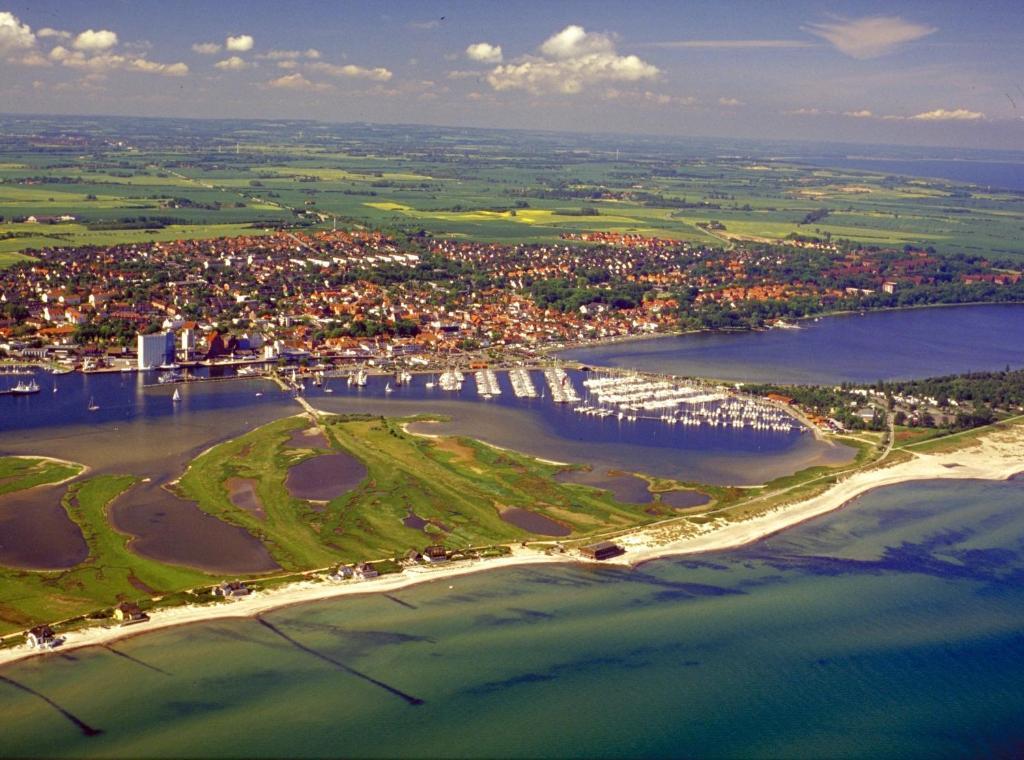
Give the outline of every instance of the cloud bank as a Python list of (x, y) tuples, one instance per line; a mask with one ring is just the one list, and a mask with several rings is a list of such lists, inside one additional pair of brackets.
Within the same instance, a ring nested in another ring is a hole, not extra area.
[(570, 25), (546, 40), (539, 48), (539, 55), (525, 55), (505, 65), (499, 65), (490, 72), (487, 79), (494, 90), (525, 90), (534, 94), (556, 93), (575, 94), (594, 84), (617, 82), (630, 82), (656, 78), (660, 73), (658, 68), (634, 55), (619, 55), (611, 35), (589, 32), (579, 25)]

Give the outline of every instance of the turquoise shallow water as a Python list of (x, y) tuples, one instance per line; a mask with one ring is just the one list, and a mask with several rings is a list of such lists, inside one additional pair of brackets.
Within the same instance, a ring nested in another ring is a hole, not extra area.
[[(3, 756), (496, 756), (909, 757), (1019, 755), (1024, 744), (1024, 482), (990, 483), (966, 481), (912, 484), (873, 492), (849, 507), (743, 550), (650, 563), (636, 570), (568, 566), (493, 571), (381, 595), (284, 609), (263, 618), (188, 627), (120, 642), (112, 650), (79, 651), (0, 669)], [(88, 738), (59, 708), (102, 733)]]

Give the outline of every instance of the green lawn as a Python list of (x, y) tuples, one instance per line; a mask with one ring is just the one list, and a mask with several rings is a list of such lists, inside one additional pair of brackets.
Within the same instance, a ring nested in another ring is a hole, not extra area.
[[(539, 538), (502, 520), (499, 507), (528, 508), (572, 529), (573, 536), (648, 522), (672, 513), (669, 508), (619, 504), (603, 491), (555, 482), (550, 476), (561, 469), (515, 453), (499, 451), (469, 439), (426, 439), (403, 432), (403, 420), (354, 418), (335, 418), (326, 424), (334, 449), (349, 452), (366, 466), (368, 476), (355, 490), (318, 509), (290, 495), (285, 485), (288, 467), (319, 452), (288, 448), (286, 444), (293, 431), (309, 425), (308, 420), (292, 418), (275, 422), (207, 452), (194, 461), (178, 486), (185, 497), (197, 500), (202, 509), (259, 537), (279, 564), (287, 570), (324, 566), (339, 560), (348, 561), (389, 556), (436, 542), (455, 548)], [(232, 477), (255, 478), (265, 520), (231, 504), (224, 482)], [(407, 527), (401, 522), (411, 512), (430, 523), (426, 531)]]

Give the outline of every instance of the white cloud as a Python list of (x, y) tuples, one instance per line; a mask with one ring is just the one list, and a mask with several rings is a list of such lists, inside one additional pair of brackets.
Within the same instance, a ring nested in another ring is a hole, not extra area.
[(378, 81), (388, 81), (392, 78), (393, 74), (389, 69), (381, 67), (369, 68), (351, 64), (339, 65), (322, 62), (317, 62), (306, 65), (309, 70), (325, 73), (335, 77), (356, 78), (363, 78)]
[(37, 50), (33, 49), (28, 51), (20, 56), (16, 57), (8, 57), (7, 62), (25, 66), (46, 67), (51, 65), (49, 60)]
[(842, 53), (857, 59), (866, 59), (878, 57), (894, 51), (901, 45), (927, 36), (937, 31), (935, 27), (908, 21), (898, 16), (871, 16), (858, 19), (845, 19), (806, 25), (803, 29), (828, 41)]
[(296, 72), (266, 82), (263, 86), (267, 88), (292, 90), (299, 91), (321, 91), (330, 89), (330, 85), (321, 83), (313, 83), (300, 73)]
[(251, 35), (245, 34), (234, 36), (228, 36), (225, 41), (225, 49), (232, 52), (247, 52), (253, 48), (254, 44), (254, 39)]
[(502, 49), (500, 45), (492, 45), (486, 42), (470, 44), (465, 51), (468, 58), (475, 61), (492, 64), (502, 63), (503, 57)]
[(785, 115), (806, 116), (817, 116), (822, 114), (821, 109), (810, 107), (811, 108), (804, 107), (783, 112)]
[(718, 104), (722, 106), (729, 107), (737, 107), (743, 105), (743, 102), (736, 98), (732, 97), (720, 97), (718, 100)]
[(168, 76), (178, 77), (185, 76), (189, 73), (189, 68), (185, 63), (181, 62), (170, 64), (159, 63), (143, 58), (134, 58), (127, 62), (126, 69), (148, 73), (153, 73)]
[(866, 109), (861, 109), (854, 111), (847, 111), (842, 114), (845, 116), (855, 118), (872, 118), (876, 115), (870, 110)]
[(298, 68), (299, 64), (296, 60), (281, 60), (276, 63), (276, 66), (281, 69), (290, 70)]
[(940, 108), (930, 111), (917, 114), (908, 118), (915, 120), (932, 121), (967, 121), (982, 120), (986, 118), (985, 114), (981, 112), (971, 111), (961, 108), (950, 110)]
[(214, 64), (215, 68), (223, 70), (238, 71), (246, 69), (250, 67), (250, 64), (246, 61), (238, 56), (232, 56)]
[(118, 41), (118, 37), (115, 32), (108, 30), (98, 30), (88, 29), (78, 34), (71, 45), (77, 50), (88, 52), (98, 52), (105, 51), (115, 46)]
[(196, 43), (191, 46), (191, 49), (195, 52), (204, 55), (213, 55), (219, 53), (222, 48), (221, 44), (214, 42), (206, 42), (204, 43)]
[(49, 52), (50, 59), (64, 66), (99, 74), (114, 70), (133, 71), (179, 77), (189, 74), (189, 67), (181, 62), (169, 64), (152, 61), (140, 56), (127, 56), (114, 53), (105, 53), (89, 56), (78, 50), (73, 51), (61, 46), (56, 46)]
[(563, 59), (570, 59), (588, 55), (614, 53), (614, 43), (610, 36), (600, 33), (589, 33), (582, 27), (578, 25), (571, 25), (546, 40), (540, 47), (541, 53), (552, 58)]
[(315, 59), (319, 59), (321, 55), (320, 51), (316, 49), (310, 48), (304, 51), (296, 50), (271, 50), (265, 54), (257, 56), (257, 58), (276, 61), (283, 60), (293, 60), (302, 58)]
[(580, 26), (570, 25), (541, 44), (539, 56), (526, 55), (508, 64), (496, 66), (488, 76), (488, 81), (495, 90), (523, 89), (535, 94), (555, 92), (566, 94), (578, 93), (589, 85), (608, 82), (627, 82), (656, 78), (660, 72), (657, 68), (634, 55), (619, 55), (610, 36), (599, 33), (589, 33)]
[(41, 38), (47, 38), (52, 37), (62, 39), (70, 39), (72, 36), (71, 32), (45, 27), (38, 30), (37, 36)]
[(23, 23), (11, 13), (5, 11), (0, 13), (0, 55), (21, 50), (29, 50), (35, 47), (37, 37), (31, 32), (31, 27)]

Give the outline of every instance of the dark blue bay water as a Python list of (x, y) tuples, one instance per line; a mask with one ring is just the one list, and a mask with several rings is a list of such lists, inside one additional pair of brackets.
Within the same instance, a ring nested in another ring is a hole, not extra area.
[[(385, 414), (394, 416), (433, 413), (451, 418), (447, 423), (425, 427), (423, 431), (467, 435), (546, 458), (707, 482), (756, 483), (813, 464), (841, 461), (851, 453), (847, 448), (821, 445), (809, 434), (670, 426), (658, 420), (623, 421), (581, 415), (546, 398), (516, 399), (506, 373), (498, 374), (503, 395), (486, 401), (479, 399), (471, 372), (459, 394), (425, 387), (435, 377), (418, 374), (411, 384), (384, 391), (391, 377), (372, 376), (366, 388), (349, 387), (341, 378), (329, 382), (333, 394), (310, 384), (305, 396), (317, 407), (331, 412)], [(34, 396), (0, 396), (0, 453), (44, 453), (83, 462), (97, 468), (123, 472), (123, 463), (152, 451), (153, 464), (132, 474), (175, 477), (189, 455), (267, 420), (303, 411), (290, 395), (268, 381), (247, 379), (183, 386), (181, 403), (171, 402), (172, 386), (152, 387), (155, 375), (114, 374), (53, 376), (41, 372), (37, 378), (44, 391)], [(544, 387), (543, 373), (535, 372), (533, 378), (538, 390)], [(222, 424), (224, 433), (210, 438), (209, 429)], [(582, 392), (582, 377), (574, 372), (573, 381)], [(192, 446), (182, 446), (192, 430), (195, 434)], [(91, 398), (101, 409), (86, 411)], [(254, 421), (248, 428), (240, 423)]]
[[(650, 563), (636, 570), (565, 566), (502, 570), (417, 586), (387, 596), (372, 595), (281, 610), (263, 618), (193, 626), (119, 642), (112, 649), (81, 650), (0, 670), (4, 756), (205, 757), (444, 756), (523, 757), (940, 757), (1019, 756), (1024, 737), (1024, 482), (986, 483), (967, 481), (907, 485), (873, 492), (842, 510), (742, 550)], [(68, 715), (103, 733), (86, 738)], [(423, 702), (414, 707), (393, 689)]]
[(801, 329), (743, 333), (706, 333), (625, 342), (609, 346), (563, 351), (563, 358), (598, 365), (747, 381), (797, 383), (873, 382), (880, 379), (915, 378), (1024, 366), (1024, 305), (988, 305), (919, 309), (838, 316), (800, 323)]
[(967, 160), (929, 159), (910, 160), (902, 159), (832, 157), (806, 159), (807, 163), (832, 168), (858, 170), (916, 177), (935, 178), (1001, 189), (1024, 191), (1024, 162)]

